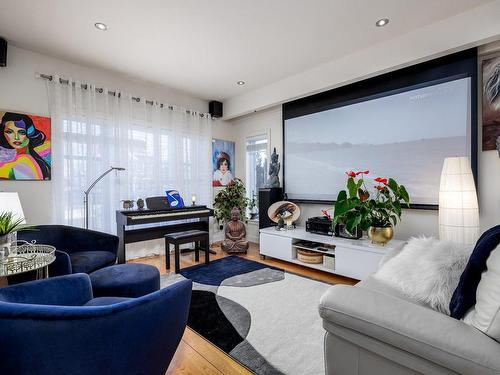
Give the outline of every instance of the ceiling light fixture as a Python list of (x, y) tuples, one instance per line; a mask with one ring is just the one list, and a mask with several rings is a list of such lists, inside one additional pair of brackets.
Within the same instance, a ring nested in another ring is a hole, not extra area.
[(245, 85), (245, 81), (239, 80), (241, 81), (237, 81), (236, 84), (242, 86), (240, 85)]
[(377, 27), (382, 27), (388, 24), (389, 23), (389, 19), (387, 18), (383, 18), (381, 19), (380, 19), (375, 23)]
[(98, 29), (102, 31), (106, 31), (108, 27), (107, 26), (106, 24), (99, 22), (95, 23), (94, 26)]

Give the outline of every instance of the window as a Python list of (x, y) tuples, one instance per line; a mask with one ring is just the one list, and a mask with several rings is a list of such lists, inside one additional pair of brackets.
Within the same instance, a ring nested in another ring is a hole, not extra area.
[(246, 187), (247, 197), (250, 199), (258, 197), (258, 189), (265, 186), (268, 167), (268, 134), (261, 134), (246, 138)]

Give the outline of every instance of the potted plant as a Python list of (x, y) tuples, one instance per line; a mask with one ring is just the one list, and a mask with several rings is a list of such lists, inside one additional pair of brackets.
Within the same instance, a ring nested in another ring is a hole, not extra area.
[(246, 198), (246, 191), (245, 186), (241, 180), (236, 178), (223, 189), (216, 194), (214, 201), (214, 215), (220, 225), (220, 229), (224, 229), (222, 224), (231, 220), (231, 211), (235, 206), (240, 210), (241, 220), (246, 220), (245, 214), (248, 202), (248, 198)]
[(406, 189), (403, 185), (399, 185), (393, 178), (386, 178), (378, 177), (373, 180), (378, 184), (374, 185), (375, 191), (373, 198), (365, 184), (364, 176), (368, 175), (369, 171), (362, 171), (358, 172), (350, 171), (346, 173), (348, 177), (347, 184), (347, 191), (343, 190), (339, 192), (335, 206), (333, 221), (334, 228), (337, 224), (344, 224), (346, 232), (352, 235), (359, 229), (367, 231), (372, 243), (384, 245), (392, 239), (393, 233), (393, 228), (401, 218), (402, 208), (403, 204), (409, 207), (409, 196)]
[(7, 211), (0, 213), (0, 253), (4, 256), (8, 256), (10, 251), (11, 242), (13, 241), (12, 235), (16, 233), (19, 230), (29, 228), (23, 224), (24, 219), (16, 217), (14, 213)]

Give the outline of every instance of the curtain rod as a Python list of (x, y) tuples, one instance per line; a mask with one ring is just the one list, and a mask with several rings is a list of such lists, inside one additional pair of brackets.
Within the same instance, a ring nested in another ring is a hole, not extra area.
[[(35, 77), (40, 79), (44, 79), (50, 81), (54, 79), (53, 75), (41, 73), (35, 73)], [(166, 108), (170, 110), (174, 110), (174, 106), (170, 105), (166, 105), (162, 103), (158, 103), (161, 108)], [(117, 93), (116, 91), (111, 91), (107, 90), (109, 95), (121, 97), (121, 93)], [(59, 78), (59, 83), (64, 84), (69, 84), (69, 80), (61, 78)], [(155, 103), (154, 101), (145, 99), (145, 103), (150, 105), (154, 105)], [(186, 109), (186, 113), (190, 114), (194, 114), (198, 112), (193, 110)], [(86, 90), (89, 88), (89, 84), (81, 84), (81, 88)], [(133, 97), (132, 95), (132, 100), (138, 102), (142, 101), (140, 97)], [(104, 93), (104, 89), (96, 87), (95, 90), (100, 93)], [(203, 113), (198, 113), (200, 117), (209, 117), (209, 114)], [(72, 82), (72, 86), (75, 86), (75, 82)]]

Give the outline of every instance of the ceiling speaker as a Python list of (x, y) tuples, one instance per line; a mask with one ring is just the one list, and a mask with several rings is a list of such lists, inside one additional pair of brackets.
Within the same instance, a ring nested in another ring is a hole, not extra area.
[(0, 67), (5, 67), (7, 64), (7, 42), (5, 39), (1, 38), (0, 39)]

